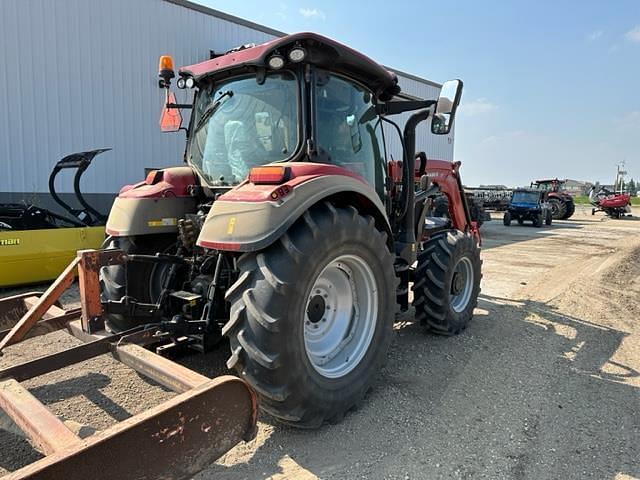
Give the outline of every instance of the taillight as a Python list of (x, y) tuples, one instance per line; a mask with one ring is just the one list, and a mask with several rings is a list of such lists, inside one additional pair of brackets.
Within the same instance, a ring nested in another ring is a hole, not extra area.
[(163, 171), (161, 170), (151, 170), (147, 175), (144, 183), (148, 185), (153, 185), (161, 181), (163, 177)]
[(249, 177), (249, 182), (256, 184), (280, 184), (290, 179), (290, 171), (289, 167), (281, 166), (261, 166), (259, 167), (255, 167), (250, 170)]

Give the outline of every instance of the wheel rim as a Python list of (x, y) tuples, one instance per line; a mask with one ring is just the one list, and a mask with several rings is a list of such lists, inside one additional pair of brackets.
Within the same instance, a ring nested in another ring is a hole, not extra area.
[(368, 350), (374, 334), (378, 310), (377, 282), (372, 270), (363, 259), (355, 255), (342, 255), (329, 263), (317, 277), (308, 295), (304, 318), (304, 342), (307, 355), (316, 371), (326, 378), (339, 378), (349, 373), (361, 362)]
[(450, 303), (453, 310), (458, 313), (463, 312), (467, 307), (472, 296), (474, 276), (473, 267), (470, 259), (466, 257), (463, 257), (456, 263), (452, 277), (450, 292)]

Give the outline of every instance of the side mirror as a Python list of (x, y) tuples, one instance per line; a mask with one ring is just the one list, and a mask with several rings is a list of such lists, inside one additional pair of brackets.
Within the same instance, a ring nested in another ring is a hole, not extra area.
[(161, 113), (160, 122), (160, 128), (162, 132), (176, 132), (181, 128), (182, 122), (182, 116), (179, 108), (175, 108), (176, 102), (175, 95), (167, 89), (167, 93), (164, 105)]
[(432, 133), (438, 135), (444, 135), (449, 134), (453, 125), (457, 108), (459, 104), (464, 83), (460, 80), (449, 80), (443, 84), (437, 101), (435, 113), (432, 119), (431, 126)]

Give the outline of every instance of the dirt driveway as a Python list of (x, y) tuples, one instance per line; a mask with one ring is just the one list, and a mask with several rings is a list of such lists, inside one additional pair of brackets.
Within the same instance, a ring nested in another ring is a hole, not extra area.
[[(529, 226), (504, 227), (498, 217), (483, 227), (484, 274), (481, 297), (474, 321), (462, 335), (448, 339), (426, 334), (409, 313), (399, 318), (388, 362), (363, 406), (336, 425), (328, 425), (317, 431), (299, 431), (280, 426), (263, 414), (257, 440), (238, 446), (196, 478), (202, 479), (308, 479), (317, 478), (426, 479), (430, 478), (623, 479), (640, 478), (640, 220), (605, 220), (580, 207), (574, 218), (540, 230)], [(111, 359), (101, 357), (76, 367), (44, 376), (30, 383), (31, 392), (88, 435), (93, 427), (100, 429), (172, 396), (169, 392), (148, 383)], [(20, 346), (10, 347), (0, 362), (2, 367), (74, 343), (61, 333), (29, 340)], [(0, 466), (10, 471), (39, 457), (29, 444), (9, 432), (0, 432)], [(210, 375), (222, 374), (227, 351), (186, 358), (184, 363)]]

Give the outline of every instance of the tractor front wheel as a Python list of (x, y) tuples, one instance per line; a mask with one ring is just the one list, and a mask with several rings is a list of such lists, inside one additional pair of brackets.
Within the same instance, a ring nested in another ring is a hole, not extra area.
[(533, 216), (533, 226), (538, 228), (542, 226), (543, 222), (543, 217), (542, 213), (538, 213)]
[(511, 213), (508, 211), (506, 211), (503, 217), (503, 224), (506, 226), (510, 226), (511, 222)]
[(551, 207), (552, 215), (553, 219), (563, 219), (566, 213), (566, 206), (564, 202), (557, 198), (549, 198), (547, 201)]
[(564, 203), (566, 208), (565, 214), (562, 219), (569, 219), (575, 212), (575, 204), (572, 198)]
[(360, 402), (372, 384), (386, 358), (391, 339), (396, 306), (396, 282), (393, 257), (388, 247), (386, 234), (377, 229), (373, 217), (361, 215), (354, 207), (341, 208), (325, 203), (311, 209), (276, 242), (263, 251), (245, 254), (238, 259), (239, 278), (225, 295), (231, 306), (230, 318), (222, 332), (230, 338), (231, 356), (227, 363), (255, 388), (260, 397), (262, 408), (284, 423), (303, 428), (316, 428), (326, 421), (335, 422)]
[(550, 210), (547, 210), (545, 216), (545, 225), (548, 226), (552, 225), (552, 214)]
[(459, 231), (451, 231), (433, 236), (426, 244), (424, 249), (419, 253), (413, 288), (414, 298), (413, 303), (416, 313), (416, 319), (425, 325), (435, 333), (443, 335), (456, 335), (464, 329), (472, 318), (480, 290), (481, 268), (480, 250), (474, 237)]

